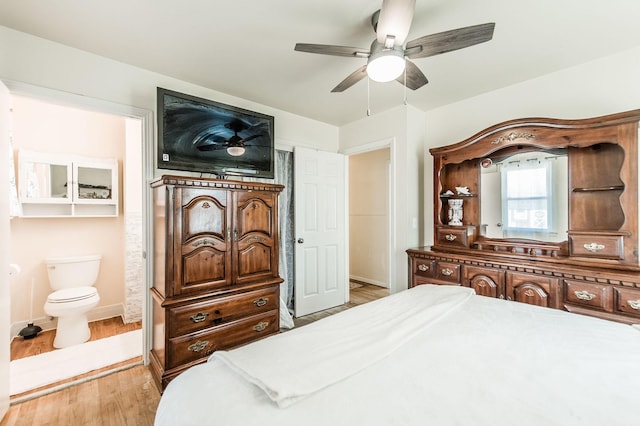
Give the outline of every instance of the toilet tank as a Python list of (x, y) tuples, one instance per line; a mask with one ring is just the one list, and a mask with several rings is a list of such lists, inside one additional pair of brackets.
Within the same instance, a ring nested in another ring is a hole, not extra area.
[(84, 287), (93, 286), (97, 279), (101, 259), (102, 255), (90, 255), (88, 256), (66, 257), (58, 257), (45, 259), (50, 286), (53, 290), (57, 290), (74, 287)]

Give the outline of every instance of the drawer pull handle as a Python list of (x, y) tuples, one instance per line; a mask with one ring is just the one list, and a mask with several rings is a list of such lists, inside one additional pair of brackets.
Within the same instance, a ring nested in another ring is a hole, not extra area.
[(262, 297), (253, 302), (257, 307), (261, 307), (267, 304), (269, 300), (268, 298)]
[(575, 296), (580, 300), (587, 301), (591, 301), (597, 296), (585, 290), (581, 290), (583, 291), (574, 291)]
[(632, 309), (636, 310), (640, 310), (640, 299), (636, 300), (631, 300), (627, 301), (627, 302)]
[(260, 332), (264, 330), (269, 326), (269, 322), (263, 321), (255, 325), (253, 328), (256, 332)]
[(209, 313), (205, 313), (199, 312), (198, 313), (189, 317), (190, 320), (194, 323), (199, 323), (205, 321), (208, 316), (209, 316)]
[(452, 234), (446, 234), (445, 237), (446, 240), (449, 241), (455, 241), (457, 237), (456, 235)]
[(454, 271), (448, 268), (445, 268), (441, 270), (442, 275), (446, 276), (450, 276), (454, 274)]
[(201, 351), (206, 348), (209, 344), (209, 341), (199, 341), (198, 339), (198, 341), (188, 346), (188, 350), (189, 350), (196, 353)]
[(419, 265), (418, 266), (418, 270), (422, 271), (423, 272), (428, 271), (429, 269), (429, 267), (427, 265), (421, 264)]
[(595, 253), (604, 249), (605, 249), (605, 245), (600, 244), (591, 242), (593, 243), (585, 244), (583, 246), (584, 248), (589, 251), (593, 253)]

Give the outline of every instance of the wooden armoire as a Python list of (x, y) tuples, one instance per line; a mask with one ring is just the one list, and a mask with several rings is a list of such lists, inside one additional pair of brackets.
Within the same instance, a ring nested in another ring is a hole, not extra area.
[(278, 273), (278, 194), (284, 188), (280, 185), (170, 176), (162, 176), (151, 183), (153, 194), (154, 277), (151, 292), (153, 299), (153, 341), (150, 356), (151, 373), (162, 391), (170, 381), (187, 368), (205, 361), (215, 350), (232, 348), (267, 336), (279, 331), (279, 286), (282, 281)]

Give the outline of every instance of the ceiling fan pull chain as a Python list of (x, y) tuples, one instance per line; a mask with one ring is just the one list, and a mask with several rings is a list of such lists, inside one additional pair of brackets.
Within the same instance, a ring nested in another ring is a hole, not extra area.
[(407, 69), (405, 65), (404, 72), (404, 76), (403, 93), (404, 97), (403, 102), (406, 107), (407, 103)]
[(371, 116), (370, 103), (370, 79), (371, 78), (367, 77), (367, 112), (366, 110), (367, 116)]

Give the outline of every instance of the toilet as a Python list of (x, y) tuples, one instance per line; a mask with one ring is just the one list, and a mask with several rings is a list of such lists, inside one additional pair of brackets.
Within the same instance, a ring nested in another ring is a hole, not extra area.
[(90, 256), (49, 258), (45, 260), (50, 286), (54, 291), (48, 297), (43, 309), (47, 315), (58, 318), (56, 334), (53, 344), (55, 348), (64, 348), (86, 342), (90, 337), (90, 331), (88, 325), (87, 313), (98, 304), (100, 298), (94, 285), (97, 279), (102, 255), (92, 255)]

